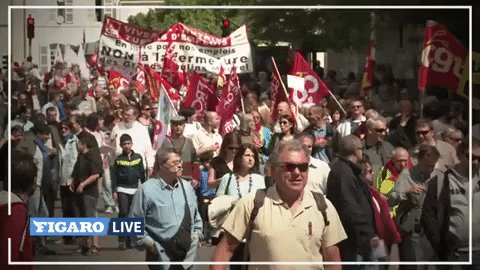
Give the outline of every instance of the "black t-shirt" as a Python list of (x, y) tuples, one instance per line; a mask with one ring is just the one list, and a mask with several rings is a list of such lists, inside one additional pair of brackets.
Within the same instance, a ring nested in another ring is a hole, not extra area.
[[(87, 179), (90, 175), (98, 174), (102, 175), (103, 171), (103, 165), (99, 151), (95, 151), (93, 149), (84, 154), (79, 153), (72, 173), (72, 176), (74, 183), (75, 188), (82, 182)], [(98, 197), (99, 193), (96, 181), (95, 182), (84, 187), (83, 193), (96, 197)]]

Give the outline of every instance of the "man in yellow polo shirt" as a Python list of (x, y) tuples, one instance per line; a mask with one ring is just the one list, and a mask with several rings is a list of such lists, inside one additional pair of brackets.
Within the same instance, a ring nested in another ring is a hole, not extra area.
[[(250, 260), (258, 262), (273, 262), (277, 261), (290, 262), (312, 262), (312, 265), (255, 265), (249, 269), (323, 269), (323, 261), (336, 262), (340, 261), (340, 255), (337, 244), (347, 237), (336, 211), (331, 202), (325, 199), (327, 208), (324, 214), (318, 209), (313, 193), (304, 191), (308, 178), (309, 158), (308, 150), (297, 140), (292, 140), (281, 143), (277, 151), (272, 154), (271, 158), (273, 174), (276, 183), (266, 191), (266, 195), (263, 206), (259, 208), (257, 216), (250, 225), (250, 216), (254, 207), (255, 193), (250, 193), (239, 201), (223, 225), (225, 232), (224, 236), (217, 246), (212, 261), (227, 262), (246, 235), (250, 235), (248, 243)], [(226, 269), (227, 265), (211, 265), (210, 270)], [(341, 265), (326, 265), (324, 269), (341, 269)], [(323, 214), (327, 216), (328, 222), (326, 227)]]

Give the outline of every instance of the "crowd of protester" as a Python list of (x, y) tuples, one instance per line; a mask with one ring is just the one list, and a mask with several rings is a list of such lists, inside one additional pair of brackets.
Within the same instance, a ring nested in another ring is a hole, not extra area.
[[(108, 73), (94, 70), (89, 78), (82, 78), (78, 66), (57, 62), (50, 72), (41, 75), (36, 64), (27, 59), (22, 65), (14, 63), (11, 82), (3, 81), (2, 102), (6, 105), (7, 83), (11, 84), (11, 119), (7, 119), (6, 109), (2, 109), (0, 150), (2, 163), (0, 184), (7, 190), (8, 146), (12, 148), (11, 189), (17, 195), (14, 203), (15, 215), (6, 219), (4, 192), (0, 193), (2, 257), (7, 250), (2, 236), (9, 235), (25, 244), (19, 250), (36, 249), (37, 254), (53, 254), (43, 237), (32, 238), (12, 231), (26, 226), (25, 215), (33, 217), (97, 217), (98, 210), (121, 217), (145, 217), (146, 231), (144, 236), (119, 239), (119, 249), (145, 248), (148, 261), (185, 261), (185, 270), (195, 258), (198, 245), (217, 245), (213, 260), (292, 261), (389, 261), (395, 251), (400, 261), (468, 261), (468, 223), (472, 222), (473, 263), (479, 268), (480, 235), (478, 231), (480, 199), (480, 144), (476, 133), (469, 145), (468, 108), (460, 102), (429, 96), (419, 100), (402, 80), (395, 80), (385, 74), (377, 78), (376, 87), (368, 97), (360, 97), (360, 84), (353, 73), (348, 76), (347, 84), (340, 83), (331, 70), (323, 78), (341, 104), (328, 97), (321, 102), (293, 110), (287, 101), (273, 108), (267, 74), (263, 72), (241, 76), (244, 111), (240, 108), (236, 115), (236, 130), (223, 136), (218, 133), (221, 116), (210, 110), (200, 118), (193, 109), (179, 106), (178, 116), (172, 117), (170, 135), (156, 147), (154, 140), (158, 104), (152, 101), (148, 92), (140, 94), (135, 84), (119, 92), (108, 80)], [(101, 238), (65, 237), (56, 244), (78, 245), (78, 253), (91, 256), (101, 252)], [(256, 197), (266, 188), (265, 204), (258, 210)], [(55, 213), (54, 202), (61, 200), (61, 214)], [(27, 251), (17, 259), (33, 260)], [(271, 110), (277, 110), (278, 119), (271, 119)], [(220, 92), (213, 76), (209, 83)], [(99, 197), (103, 201), (104, 209), (97, 209)], [(468, 171), (470, 155), (472, 159), (472, 176)], [(469, 216), (469, 204), (473, 204), (473, 216)], [(404, 269), (417, 268), (413, 265), (402, 265)], [(325, 218), (319, 230), (316, 224)], [(469, 200), (470, 186), (474, 198)]]

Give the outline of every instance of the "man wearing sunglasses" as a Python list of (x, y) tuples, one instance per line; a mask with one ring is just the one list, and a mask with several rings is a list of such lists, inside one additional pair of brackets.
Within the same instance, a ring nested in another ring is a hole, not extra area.
[(389, 142), (385, 140), (387, 133), (387, 128), (385, 119), (379, 116), (377, 117), (368, 119), (366, 123), (367, 131), (365, 139), (365, 149), (364, 154), (368, 157), (375, 175), (378, 172), (382, 166), (384, 166), (391, 157), (394, 150), (394, 148)]
[[(219, 262), (228, 262), (232, 255), (243, 239), (247, 238), (251, 261), (261, 262), (286, 261), (296, 262), (301, 261), (340, 261), (340, 256), (337, 244), (346, 238), (345, 232), (335, 209), (329, 200), (325, 200), (327, 207), (325, 211), (329, 223), (325, 224), (321, 211), (316, 206), (317, 202), (312, 192), (304, 191), (308, 179), (309, 161), (309, 151), (297, 140), (289, 140), (281, 143), (271, 156), (272, 174), (276, 182), (273, 186), (267, 189), (263, 205), (258, 210), (253, 221), (250, 221), (256, 198), (256, 193), (251, 193), (243, 197), (237, 204), (223, 225), (225, 231), (224, 236), (217, 246), (212, 260)], [(325, 265), (324, 269), (341, 269), (340, 265)], [(226, 269), (227, 265), (212, 265), (210, 269)], [(306, 265), (300, 265), (289, 269), (306, 269)], [(257, 269), (273, 269), (273, 267), (265, 266), (256, 266)]]
[(452, 168), (459, 162), (457, 157), (455, 148), (451, 145), (443, 141), (436, 139), (432, 121), (424, 119), (418, 119), (416, 127), (417, 140), (420, 146), (421, 144), (434, 146), (440, 154), (440, 156), (433, 172), (433, 175), (442, 175), (447, 169)]
[[(472, 269), (477, 269), (480, 265), (480, 231), (477, 229), (480, 225), (480, 220), (477, 214), (472, 215), (472, 224), (469, 223), (469, 206), (472, 201), (473, 213), (478, 213), (480, 206), (480, 140), (472, 138), (472, 150), (471, 154), (472, 158), (472, 177), (469, 176), (469, 168), (470, 162), (469, 145), (467, 141), (463, 141), (458, 147), (457, 154), (460, 161), (453, 169), (449, 170), (444, 174), (444, 178), (437, 178), (429, 182), (425, 200), (423, 205), (421, 221), (427, 237), (435, 250), (441, 261), (453, 261), (464, 262), (468, 261), (469, 251), (469, 238), (473, 239), (472, 243), (473, 257), (473, 265)], [(473, 200), (470, 201), (469, 191), (470, 186), (473, 188), (472, 193)], [(471, 237), (469, 237), (469, 225), (473, 228)], [(437, 196), (438, 189), (441, 193)]]
[[(370, 189), (367, 183), (363, 180), (362, 173), (359, 163), (363, 157), (363, 146), (361, 140), (356, 136), (351, 134), (342, 138), (339, 145), (339, 158), (331, 164), (331, 170), (327, 182), (327, 197), (335, 207), (338, 212), (341, 221), (349, 238), (339, 244), (342, 261), (371, 261), (371, 240), (375, 235), (374, 215), (372, 210)], [(343, 268), (347, 269), (348, 265)]]

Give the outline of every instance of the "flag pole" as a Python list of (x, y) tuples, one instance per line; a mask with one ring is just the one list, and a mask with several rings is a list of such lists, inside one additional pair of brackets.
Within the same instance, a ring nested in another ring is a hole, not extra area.
[[(166, 91), (164, 85), (163, 87), (163, 83), (160, 82), (161, 87), (160, 90), (160, 91), (164, 91), (164, 93), (166, 96), (170, 104), (174, 110), (174, 114), (177, 115), (178, 115), (178, 114), (177, 110), (172, 101), (170, 97), (169, 96), (168, 92)], [(159, 109), (157, 113), (157, 119), (158, 117), (158, 113), (159, 115), (160, 111)], [(160, 98), (160, 94), (159, 92), (159, 96)], [(159, 97), (159, 101), (160, 103), (160, 99)]]
[(242, 107), (243, 115), (245, 115), (245, 109), (243, 95), (244, 94), (240, 93), (241, 99), (241, 105)]
[(330, 90), (329, 88), (330, 97), (331, 96), (338, 105), (344, 114), (344, 115), (348, 115), (347, 114), (345, 110), (341, 104), (339, 102), (335, 96)]
[[(287, 98), (287, 101), (289, 105), (291, 105), (288, 93), (286, 90), (286, 88), (281, 77), (280, 72), (279, 74), (280, 75), (279, 77), (282, 87), (283, 90)], [(275, 69), (278, 71), (278, 69), (274, 58), (272, 55), (271, 59)]]

